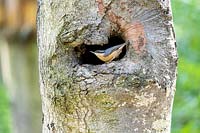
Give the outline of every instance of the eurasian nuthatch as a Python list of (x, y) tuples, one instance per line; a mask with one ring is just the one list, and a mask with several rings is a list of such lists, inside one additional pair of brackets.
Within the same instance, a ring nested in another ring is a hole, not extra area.
[(115, 59), (116, 58), (121, 54), (122, 50), (129, 42), (127, 41), (128, 42), (119, 45), (113, 46), (107, 49), (103, 50), (97, 50), (93, 52), (94, 51), (89, 51), (94, 54), (98, 57), (98, 58), (104, 62), (108, 63)]

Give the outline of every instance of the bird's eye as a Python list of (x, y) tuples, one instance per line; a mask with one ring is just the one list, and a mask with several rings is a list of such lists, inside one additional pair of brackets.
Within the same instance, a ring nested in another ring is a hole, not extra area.
[[(89, 64), (96, 65), (106, 63), (102, 61), (98, 58), (98, 57), (91, 52), (91, 51), (95, 52), (93, 51), (102, 51), (114, 46), (117, 45), (125, 43), (125, 42), (122, 38), (118, 36), (113, 36), (115, 37), (110, 37), (109, 39), (109, 43), (102, 46), (100, 45), (92, 45), (82, 44), (81, 46), (75, 47), (75, 52), (77, 53), (77, 57), (79, 61), (79, 64)], [(122, 52), (119, 57), (115, 60), (123, 58), (126, 53), (126, 48), (124, 48)]]

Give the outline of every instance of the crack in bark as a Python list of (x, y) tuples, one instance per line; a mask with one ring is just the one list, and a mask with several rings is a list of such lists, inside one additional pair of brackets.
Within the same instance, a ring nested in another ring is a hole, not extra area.
[[(107, 15), (109, 10), (111, 10), (111, 5), (114, 1), (115, 0), (111, 0), (109, 4), (105, 7), (103, 3), (103, 0), (96, 0), (97, 4), (98, 2), (98, 7), (101, 15), (103, 15), (101, 18), (101, 22), (97, 25), (98, 30), (100, 26), (103, 22), (102, 22), (105, 18)], [(104, 13), (105, 14), (103, 14), (103, 13)]]

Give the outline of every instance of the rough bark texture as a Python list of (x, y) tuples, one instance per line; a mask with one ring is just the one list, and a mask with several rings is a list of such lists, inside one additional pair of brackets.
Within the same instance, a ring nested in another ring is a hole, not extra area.
[[(39, 57), (40, 79), (40, 86), (44, 118), (43, 119), (43, 132), (62, 133), (68, 132), (71, 133), (75, 132), (88, 133), (113, 133), (154, 132), (170, 132), (171, 114), (173, 100), (175, 88), (176, 74), (177, 57), (175, 39), (173, 31), (171, 7), (169, 0), (97, 0), (75, 0), (71, 1), (57, 0), (52, 1), (46, 0), (38, 0), (38, 37)], [(116, 35), (121, 37), (126, 41), (130, 40), (130, 44), (125, 56), (120, 60), (105, 64), (98, 65), (86, 64), (79, 65), (79, 56), (75, 51), (73, 47), (87, 45), (108, 45), (109, 38)]]

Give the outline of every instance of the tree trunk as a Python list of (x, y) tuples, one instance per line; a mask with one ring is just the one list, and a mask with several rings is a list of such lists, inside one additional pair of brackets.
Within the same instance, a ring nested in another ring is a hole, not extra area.
[[(43, 133), (63, 133), (67, 132), (72, 133), (78, 132), (85, 133), (103, 132), (107, 133), (160, 132), (170, 133), (170, 129), (172, 105), (175, 90), (176, 76), (177, 56), (175, 38), (173, 30), (172, 14), (169, 0), (162, 1), (158, 0), (147, 1), (145, 0), (79, 0), (68, 1), (56, 0), (50, 2), (47, 0), (38, 0), (38, 7), (37, 21), (38, 31), (39, 63), (40, 87), (43, 112), (44, 116), (43, 121)], [(98, 60), (90, 51), (107, 48), (124, 42), (131, 42), (123, 50), (120, 59), (108, 63), (104, 63)]]

